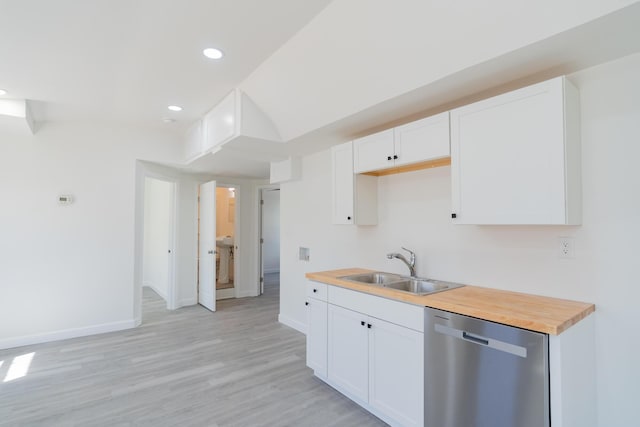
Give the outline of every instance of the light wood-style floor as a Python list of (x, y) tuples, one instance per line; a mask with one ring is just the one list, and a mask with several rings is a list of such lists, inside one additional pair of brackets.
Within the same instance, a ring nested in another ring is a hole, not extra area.
[[(150, 290), (144, 290), (143, 326), (132, 330), (0, 351), (0, 426), (280, 426), (381, 426), (385, 424), (313, 376), (305, 364), (305, 336), (277, 322), (279, 289), (277, 283), (265, 286), (265, 296), (218, 301), (218, 311), (214, 314), (199, 306), (189, 307), (171, 312), (166, 310), (164, 301)], [(23, 377), (3, 382), (13, 358), (34, 352), (28, 374)]]

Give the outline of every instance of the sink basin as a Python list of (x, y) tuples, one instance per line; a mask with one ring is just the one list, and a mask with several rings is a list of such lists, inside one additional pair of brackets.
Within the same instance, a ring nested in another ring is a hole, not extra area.
[(438, 283), (427, 280), (417, 279), (408, 279), (386, 284), (383, 286), (398, 290), (415, 294), (422, 295), (438, 292), (460, 286), (458, 285), (453, 285), (442, 283)]
[(372, 273), (368, 273), (358, 274), (340, 277), (343, 279), (361, 283), (374, 284), (383, 285), (394, 282), (397, 282), (405, 279), (403, 276), (391, 273), (376, 272)]
[(373, 272), (371, 273), (364, 273), (345, 276), (340, 277), (340, 279), (351, 281), (358, 283), (366, 284), (385, 287), (392, 289), (417, 295), (425, 295), (448, 290), (463, 286), (465, 285), (418, 278), (403, 276), (397, 274), (380, 272)]

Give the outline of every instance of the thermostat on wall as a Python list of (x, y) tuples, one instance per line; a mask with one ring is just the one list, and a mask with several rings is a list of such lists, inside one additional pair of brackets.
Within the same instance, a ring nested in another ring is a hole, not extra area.
[(58, 198), (58, 204), (63, 205), (67, 205), (73, 203), (73, 197), (70, 195), (59, 195)]

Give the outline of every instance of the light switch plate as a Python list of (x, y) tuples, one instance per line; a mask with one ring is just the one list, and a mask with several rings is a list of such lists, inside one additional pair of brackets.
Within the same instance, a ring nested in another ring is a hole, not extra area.
[(299, 260), (305, 261), (309, 261), (310, 257), (310, 252), (309, 248), (301, 247), (299, 249)]

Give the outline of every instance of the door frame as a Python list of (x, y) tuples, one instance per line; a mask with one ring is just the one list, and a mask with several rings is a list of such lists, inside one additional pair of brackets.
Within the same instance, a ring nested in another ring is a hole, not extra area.
[(178, 218), (177, 202), (180, 196), (179, 178), (153, 170), (146, 166), (144, 162), (138, 161), (136, 171), (136, 192), (134, 256), (134, 315), (136, 327), (142, 323), (142, 290), (143, 272), (144, 222), (145, 178), (149, 178), (171, 183), (173, 186), (172, 199), (170, 203), (171, 215), (169, 234), (169, 249), (172, 255), (169, 260), (169, 265), (167, 299), (167, 309), (172, 310), (178, 309), (176, 283), (176, 241)]
[(280, 188), (280, 184), (266, 184), (256, 186), (255, 198), (257, 205), (257, 229), (255, 247), (257, 247), (257, 258), (258, 262), (257, 269), (258, 267), (257, 276), (257, 295), (262, 295), (264, 292), (264, 270), (263, 245), (262, 241), (263, 237), (263, 229), (262, 225), (263, 221), (263, 205), (262, 203), (264, 191), (272, 191)]
[[(238, 298), (240, 294), (239, 288), (237, 285), (237, 280), (241, 275), (241, 263), (237, 262), (238, 256), (242, 251), (241, 245), (239, 247), (243, 233), (240, 220), (242, 210), (241, 195), (244, 188), (240, 182), (235, 182), (231, 179), (219, 178), (212, 178), (216, 183), (216, 188), (235, 188), (234, 235), (234, 267), (233, 271), (234, 277), (234, 298)], [(196, 271), (196, 301), (199, 297), (200, 287), (199, 277), (200, 259), (201, 254), (197, 248)], [(196, 199), (196, 216), (195, 220), (198, 225), (196, 229), (196, 245), (199, 249), (199, 226), (198, 220), (199, 216), (199, 195)], [(208, 181), (200, 181), (195, 185), (198, 187)]]

